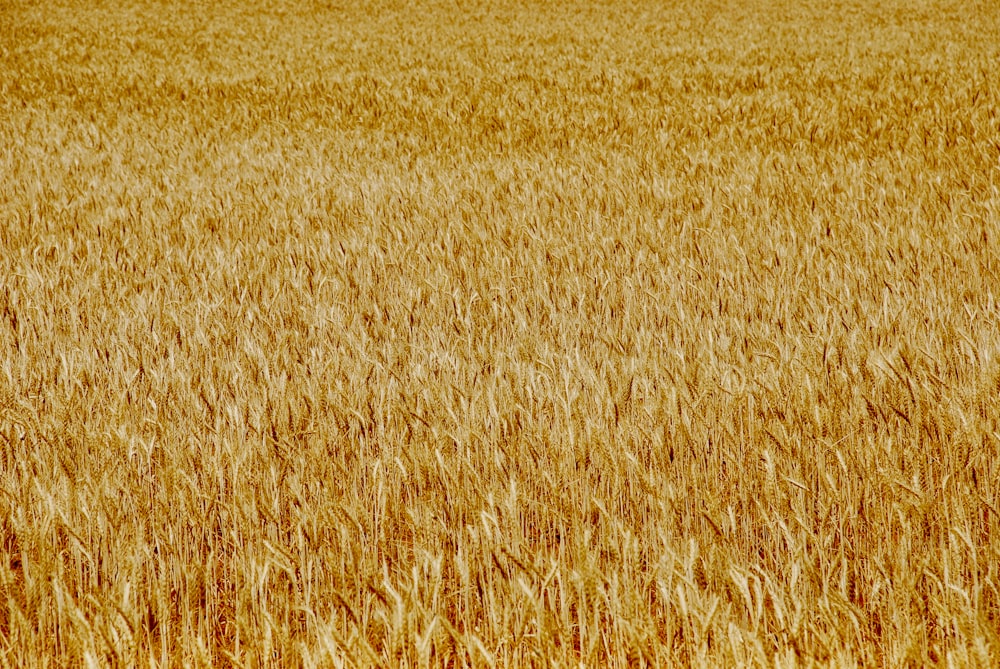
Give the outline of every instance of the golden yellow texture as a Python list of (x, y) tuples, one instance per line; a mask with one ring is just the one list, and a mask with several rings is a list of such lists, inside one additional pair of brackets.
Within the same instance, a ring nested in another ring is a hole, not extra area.
[(4, 666), (501, 666), (998, 666), (1000, 655), (1000, 3), (933, 0), (293, 2), (281, 0), (0, 2), (0, 663)]

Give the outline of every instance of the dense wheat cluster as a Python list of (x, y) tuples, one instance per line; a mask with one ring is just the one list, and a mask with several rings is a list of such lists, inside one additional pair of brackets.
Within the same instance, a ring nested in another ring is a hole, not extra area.
[(599, 666), (998, 665), (1000, 660), (1000, 4), (938, 0), (295, 2), (291, 0), (90, 2), (0, 1), (0, 663), (4, 666)]

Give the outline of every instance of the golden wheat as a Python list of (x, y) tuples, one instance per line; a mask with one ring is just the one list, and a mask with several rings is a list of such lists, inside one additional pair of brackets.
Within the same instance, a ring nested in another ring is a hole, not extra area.
[(295, 2), (280, 0), (107, 3), (0, 1), (0, 663), (4, 666), (997, 666), (1000, 655), (1000, 8), (996, 2), (822, 0), (630, 2)]

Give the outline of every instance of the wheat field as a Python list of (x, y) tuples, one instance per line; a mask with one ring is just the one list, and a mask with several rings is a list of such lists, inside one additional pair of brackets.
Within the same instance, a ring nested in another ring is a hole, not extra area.
[(1000, 3), (971, 0), (368, 1), (0, 0), (0, 667), (998, 666), (1000, 651)]

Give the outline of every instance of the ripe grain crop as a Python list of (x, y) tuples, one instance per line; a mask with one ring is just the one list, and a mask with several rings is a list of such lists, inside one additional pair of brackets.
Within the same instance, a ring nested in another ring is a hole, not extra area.
[(0, 666), (998, 666), (1000, 654), (1000, 3), (974, 0), (787, 0), (346, 2), (0, 0)]

